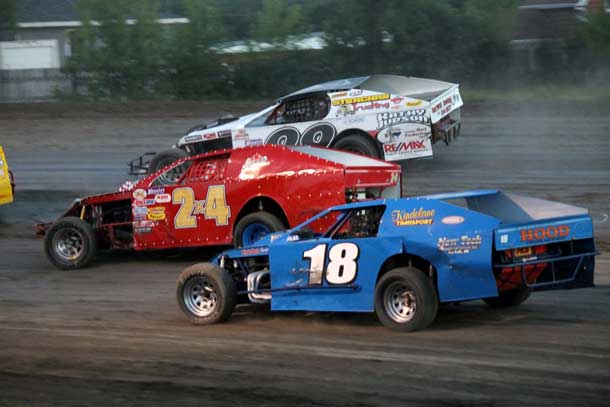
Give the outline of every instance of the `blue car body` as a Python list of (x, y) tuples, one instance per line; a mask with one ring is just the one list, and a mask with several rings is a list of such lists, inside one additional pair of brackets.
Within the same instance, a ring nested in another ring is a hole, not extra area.
[[(224, 251), (212, 261), (222, 267), (232, 267), (247, 275), (253, 261), (269, 272), (270, 280), (267, 286), (241, 286), (239, 294), (270, 294), (271, 310), (284, 310), (373, 312), (376, 284), (382, 273), (394, 267), (415, 263), (434, 279), (439, 302), (457, 302), (498, 296), (505, 276), (516, 272), (523, 284), (534, 289), (593, 287), (594, 259), (595, 252), (592, 219), (583, 208), (491, 190), (481, 190), (408, 198), (367, 201), (333, 207), (291, 230), (267, 236), (252, 246)], [(329, 216), (336, 220), (325, 233), (311, 233), (308, 228)], [(526, 275), (534, 266), (543, 264), (544, 271), (533, 280)], [(341, 232), (348, 222), (355, 223), (360, 218), (359, 231)], [(517, 253), (526, 253), (525, 257), (517, 257)]]

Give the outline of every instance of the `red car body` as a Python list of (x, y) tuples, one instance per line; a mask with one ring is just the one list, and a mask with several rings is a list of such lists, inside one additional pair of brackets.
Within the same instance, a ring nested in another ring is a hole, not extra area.
[[(400, 195), (401, 179), (399, 166), (374, 159), (349, 153), (314, 147), (289, 147), (265, 145), (229, 150), (222, 150), (182, 159), (163, 169), (142, 179), (118, 192), (88, 197), (77, 201), (58, 221), (66, 217), (77, 218), (90, 225), (94, 233), (96, 246), (102, 248), (131, 248), (138, 250), (176, 248), (211, 245), (233, 244), (236, 230), (244, 218), (253, 213), (266, 212), (283, 224), (268, 229), (283, 229), (293, 227), (330, 206), (366, 198), (395, 197)], [(177, 172), (176, 181), (171, 185), (163, 185), (161, 179)], [(39, 233), (44, 234), (53, 228), (52, 224), (40, 224)], [(61, 242), (49, 242), (49, 246), (61, 248)]]

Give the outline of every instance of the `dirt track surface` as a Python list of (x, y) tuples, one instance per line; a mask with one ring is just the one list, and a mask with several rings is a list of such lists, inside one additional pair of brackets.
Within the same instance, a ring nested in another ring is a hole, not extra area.
[[(479, 301), (441, 308), (437, 321), (426, 331), (405, 335), (383, 329), (372, 315), (269, 313), (263, 308), (241, 307), (227, 324), (205, 327), (191, 326), (176, 308), (175, 279), (183, 268), (212, 255), (209, 250), (167, 259), (124, 253), (101, 256), (91, 267), (75, 272), (58, 272), (43, 258), (41, 242), (30, 237), (32, 218), (51, 220), (77, 196), (116, 189), (125, 179), (126, 162), (145, 151), (158, 151), (171, 145), (183, 131), (195, 124), (200, 116), (210, 119), (223, 111), (191, 104), (120, 106), (109, 110), (94, 106), (0, 106), (0, 141), (18, 181), (17, 203), (0, 209), (0, 405), (246, 405), (400, 405), (408, 403), (433, 406), (588, 405), (609, 406), (610, 390), (610, 231), (606, 214), (610, 213), (610, 114), (598, 106), (533, 104), (484, 108), (474, 105), (464, 116), (464, 136), (448, 147), (437, 144), (433, 160), (410, 162), (404, 166), (405, 191), (408, 195), (478, 188), (498, 188), (587, 207), (594, 217), (598, 247), (605, 252), (598, 258), (595, 289), (535, 293), (521, 308), (493, 311)], [(248, 112), (249, 106), (234, 105), (236, 113)]]

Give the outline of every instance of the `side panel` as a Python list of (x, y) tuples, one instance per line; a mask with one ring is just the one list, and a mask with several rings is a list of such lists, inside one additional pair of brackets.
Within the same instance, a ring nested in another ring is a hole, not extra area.
[(433, 264), (437, 272), (437, 285), (440, 302), (444, 302), (483, 298), (498, 295), (492, 266), (493, 232), (499, 223), (497, 219), (471, 211), (461, 207), (433, 199), (413, 199), (389, 200), (380, 233), (387, 235), (398, 235), (404, 238), (405, 252), (422, 257)]
[[(272, 310), (346, 311), (351, 312), (370, 312), (374, 310), (374, 291), (379, 269), (387, 258), (401, 251), (401, 243), (399, 238), (361, 238), (338, 240), (321, 238), (313, 240), (275, 243), (270, 247), (271, 284), (273, 289), (280, 289), (310, 286), (319, 286), (319, 288), (299, 290), (278, 291), (273, 293), (271, 305)], [(331, 288), (338, 286), (352, 285), (356, 288)]]

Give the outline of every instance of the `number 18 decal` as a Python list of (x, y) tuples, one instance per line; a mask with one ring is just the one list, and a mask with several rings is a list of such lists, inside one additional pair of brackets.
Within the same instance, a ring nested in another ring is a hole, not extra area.
[[(348, 284), (352, 282), (356, 279), (358, 268), (359, 247), (353, 243), (340, 243), (331, 247), (328, 256), (329, 261), (327, 266), (325, 278), (328, 283), (336, 285), (341, 284)], [(310, 259), (309, 278), (309, 285), (318, 285), (322, 284), (322, 280), (327, 246), (326, 244), (320, 244), (303, 253), (303, 259)]]

